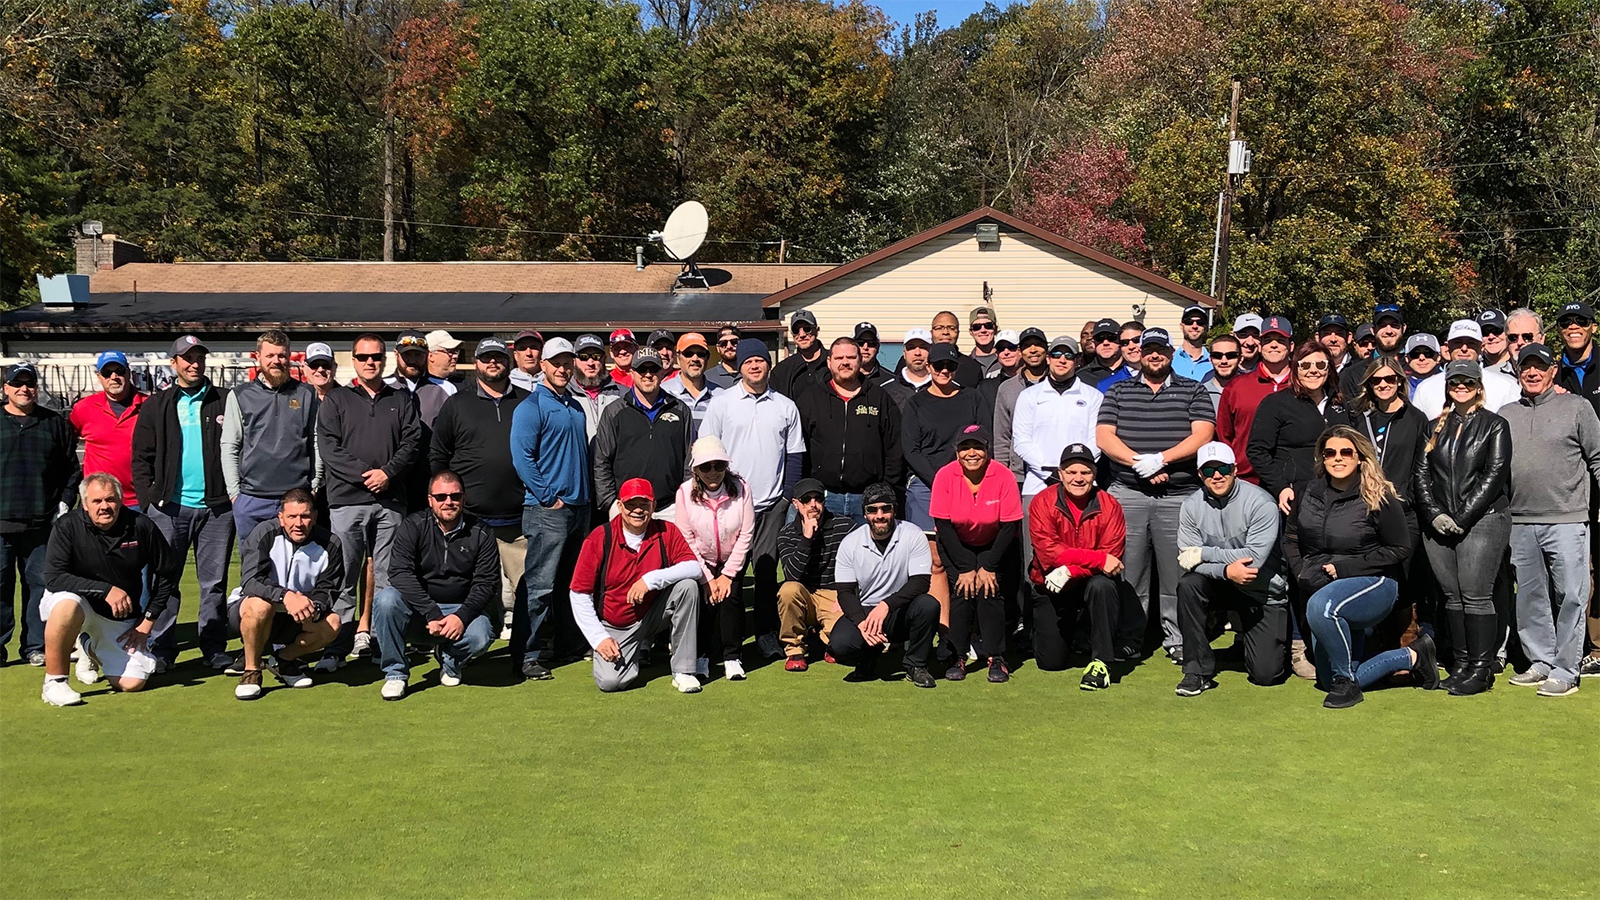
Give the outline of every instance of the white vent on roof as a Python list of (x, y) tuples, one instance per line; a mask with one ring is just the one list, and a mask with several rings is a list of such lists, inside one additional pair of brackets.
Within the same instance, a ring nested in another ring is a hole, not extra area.
[(40, 293), (42, 304), (50, 308), (70, 308), (74, 306), (88, 304), (90, 297), (90, 280), (88, 275), (84, 275), (64, 273), (49, 277), (39, 274), (36, 278)]

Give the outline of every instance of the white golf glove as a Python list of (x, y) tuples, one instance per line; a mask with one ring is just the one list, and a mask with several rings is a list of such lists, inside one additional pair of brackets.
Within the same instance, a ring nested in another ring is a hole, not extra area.
[(1139, 454), (1134, 457), (1133, 469), (1141, 477), (1147, 479), (1152, 478), (1161, 471), (1165, 464), (1160, 454)]
[(1059, 566), (1046, 575), (1045, 585), (1049, 591), (1056, 593), (1060, 592), (1066, 585), (1071, 577), (1067, 566)]
[(1186, 571), (1191, 571), (1197, 567), (1202, 561), (1202, 550), (1198, 547), (1182, 547), (1178, 556), (1178, 562), (1181, 568)]

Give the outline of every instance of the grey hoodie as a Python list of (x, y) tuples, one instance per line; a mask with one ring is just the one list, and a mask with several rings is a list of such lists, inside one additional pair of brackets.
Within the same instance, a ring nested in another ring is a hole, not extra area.
[(1232, 489), (1224, 498), (1215, 498), (1204, 487), (1188, 496), (1181, 506), (1177, 537), (1178, 547), (1201, 547), (1201, 562), (1193, 571), (1209, 578), (1226, 579), (1226, 565), (1246, 557), (1253, 559), (1251, 565), (1260, 570), (1255, 580), (1248, 585), (1235, 585), (1239, 590), (1259, 598), (1263, 604), (1286, 604), (1289, 584), (1279, 538), (1281, 516), (1268, 491), (1237, 478)]
[(1581, 396), (1558, 393), (1552, 389), (1534, 398), (1524, 396), (1516, 403), (1502, 406), (1497, 413), (1508, 422), (1512, 443), (1509, 508), (1514, 524), (1565, 524), (1589, 522), (1590, 477), (1600, 478), (1600, 421), (1590, 403)]

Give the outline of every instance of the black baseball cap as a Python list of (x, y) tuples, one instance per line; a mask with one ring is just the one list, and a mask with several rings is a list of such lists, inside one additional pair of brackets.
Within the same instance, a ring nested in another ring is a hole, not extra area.
[(1353, 340), (1358, 342), (1364, 339), (1373, 338), (1373, 326), (1369, 323), (1362, 323), (1355, 328)]
[(791, 316), (790, 327), (791, 332), (798, 326), (802, 324), (809, 325), (812, 330), (818, 330), (818, 323), (814, 314), (810, 311), (805, 309), (800, 309)]
[(1064, 447), (1060, 455), (1059, 467), (1064, 467), (1070, 463), (1075, 461), (1087, 463), (1091, 468), (1095, 466), (1096, 460), (1094, 453), (1085, 443), (1071, 443)]
[(930, 348), (928, 362), (930, 367), (940, 362), (946, 362), (959, 363), (960, 354), (955, 345), (944, 343), (934, 345)]
[(826, 496), (826, 489), (820, 480), (810, 477), (801, 479), (794, 484), (793, 497), (799, 499), (814, 493)]
[(1049, 343), (1049, 339), (1044, 331), (1037, 327), (1030, 327), (1023, 330), (1019, 337), (1018, 346), (1025, 344), (1030, 340), (1036, 340), (1048, 347)]
[(646, 343), (647, 347), (656, 347), (657, 344), (664, 341), (671, 345), (676, 345), (676, 339), (672, 332), (666, 329), (656, 329), (650, 333)]
[(992, 444), (992, 437), (988, 428), (980, 424), (973, 424), (965, 427), (956, 437), (955, 445), (958, 449), (963, 443), (973, 442), (980, 443), (987, 450)]
[(889, 484), (885, 482), (877, 482), (867, 487), (862, 494), (862, 506), (863, 512), (870, 506), (882, 503), (886, 503), (898, 507), (895, 489)]
[(38, 373), (36, 368), (32, 363), (20, 362), (7, 367), (5, 375), (6, 383), (14, 385), (18, 383), (18, 379), (23, 376), (30, 376), (36, 383), (38, 379)]
[(1590, 304), (1580, 301), (1575, 301), (1563, 305), (1557, 315), (1556, 320), (1558, 324), (1564, 319), (1571, 317), (1582, 317), (1593, 321), (1595, 317), (1594, 309)]
[(1535, 342), (1525, 346), (1518, 352), (1517, 361), (1519, 366), (1523, 365), (1530, 359), (1536, 358), (1541, 361), (1547, 366), (1555, 366), (1555, 359), (1548, 347), (1542, 343)]
[(1335, 327), (1349, 331), (1349, 327), (1347, 319), (1342, 315), (1335, 313), (1329, 313), (1320, 318), (1317, 325), (1317, 330), (1319, 333), (1325, 329)]
[(1093, 331), (1093, 337), (1097, 339), (1103, 334), (1108, 334), (1114, 337), (1120, 337), (1121, 331), (1121, 324), (1118, 320), (1110, 318), (1102, 318), (1095, 323)]
[(879, 341), (879, 337), (878, 332), (874, 324), (870, 322), (860, 322), (855, 327), (853, 333), (853, 339), (858, 342), (863, 341)]
[(1204, 322), (1209, 322), (1209, 314), (1205, 307), (1198, 304), (1194, 304), (1184, 308), (1181, 314), (1180, 322), (1187, 323), (1193, 318), (1197, 318)]
[(574, 353), (582, 353), (588, 350), (605, 350), (605, 344), (599, 336), (591, 333), (586, 333), (578, 337), (573, 345)]
[(1486, 309), (1479, 313), (1476, 320), (1481, 329), (1495, 328), (1503, 332), (1506, 328), (1507, 318), (1504, 312), (1497, 309)]
[(509, 359), (510, 354), (504, 341), (494, 337), (487, 337), (479, 341), (474, 352), (474, 359), (497, 353), (505, 356)]

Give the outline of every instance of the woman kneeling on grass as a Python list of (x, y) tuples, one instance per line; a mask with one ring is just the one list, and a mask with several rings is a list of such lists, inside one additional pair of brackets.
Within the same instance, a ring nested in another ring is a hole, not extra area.
[(951, 579), (949, 639), (955, 656), (944, 678), (955, 681), (964, 679), (974, 617), (978, 620), (983, 654), (989, 661), (988, 681), (999, 684), (1010, 680), (1004, 658), (1006, 624), (1003, 598), (1016, 595), (1020, 564), (1020, 544), (1016, 538), (1023, 513), (1019, 488), (1012, 470), (991, 459), (989, 430), (981, 425), (968, 425), (957, 435), (954, 461), (939, 468), (933, 482), (929, 510), (935, 526), (939, 554)]
[(730, 680), (744, 680), (741, 652), (744, 639), (743, 571), (754, 532), (754, 513), (752, 502), (741, 478), (728, 470), (729, 456), (719, 438), (709, 435), (696, 440), (691, 451), (692, 477), (677, 489), (673, 519), (704, 570), (705, 581), (701, 588), (702, 605), (699, 626), (697, 676), (709, 678), (709, 654), (720, 649), (725, 676)]
[(1361, 636), (1388, 616), (1398, 596), (1398, 580), (1412, 548), (1405, 517), (1394, 487), (1385, 477), (1372, 442), (1349, 426), (1334, 426), (1319, 438), (1316, 455), (1317, 471), (1293, 509), (1286, 528), (1285, 553), (1303, 594), (1309, 596), (1306, 614), (1312, 636), (1319, 683), (1326, 687), (1325, 708), (1347, 708), (1362, 701), (1362, 688), (1406, 668), (1438, 677), (1431, 641), (1385, 652), (1355, 666)]

